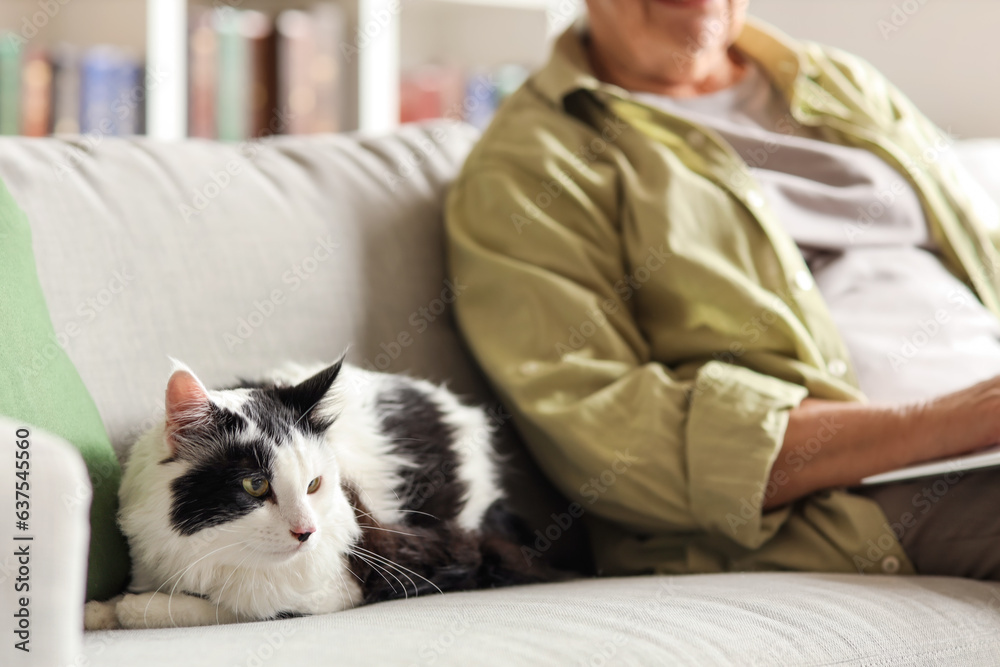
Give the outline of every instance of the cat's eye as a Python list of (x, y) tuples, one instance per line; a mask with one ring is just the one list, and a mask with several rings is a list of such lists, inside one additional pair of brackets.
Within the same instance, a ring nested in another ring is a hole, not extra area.
[(269, 491), (269, 484), (267, 480), (261, 477), (247, 477), (242, 480), (242, 485), (245, 491), (252, 496), (257, 497), (262, 497)]
[(315, 477), (309, 484), (307, 488), (307, 493), (310, 494), (315, 493), (320, 487), (322, 481), (322, 477)]

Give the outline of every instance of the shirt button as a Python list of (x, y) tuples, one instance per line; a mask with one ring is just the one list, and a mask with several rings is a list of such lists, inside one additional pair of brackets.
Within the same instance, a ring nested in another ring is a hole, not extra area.
[(759, 192), (755, 191), (749, 191), (747, 194), (747, 201), (752, 208), (760, 209), (764, 204), (764, 198)]
[(900, 569), (900, 562), (897, 557), (890, 555), (884, 558), (881, 562), (881, 569), (886, 574), (896, 574)]
[(803, 291), (809, 291), (814, 286), (814, 281), (811, 273), (807, 270), (801, 270), (795, 274), (794, 280), (799, 289)]
[(841, 377), (845, 375), (847, 371), (847, 363), (839, 359), (833, 359), (828, 364), (828, 371), (833, 375), (837, 377)]

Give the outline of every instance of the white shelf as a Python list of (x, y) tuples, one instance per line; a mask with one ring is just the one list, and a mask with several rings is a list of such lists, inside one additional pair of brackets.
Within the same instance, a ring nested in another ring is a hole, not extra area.
[(148, 136), (162, 140), (178, 140), (187, 136), (187, 0), (147, 0), (147, 53), (146, 57), (147, 81), (151, 82), (147, 91), (147, 114), (146, 131)]
[[(399, 15), (390, 10), (399, 6), (400, 0), (358, 0), (357, 15), (357, 26), (378, 26), (378, 31), (363, 48), (358, 51), (357, 79), (358, 101), (358, 129), (364, 132), (377, 133), (389, 131), (399, 124), (400, 55), (399, 50)], [(351, 28), (350, 34), (356, 32)]]

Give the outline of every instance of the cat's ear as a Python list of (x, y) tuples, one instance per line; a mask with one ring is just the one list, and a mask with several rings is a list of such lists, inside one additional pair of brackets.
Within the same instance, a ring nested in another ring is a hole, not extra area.
[(304, 381), (285, 391), (283, 397), (284, 402), (301, 415), (311, 417), (316, 409), (330, 390), (341, 371), (345, 356), (341, 356), (336, 362)]
[(179, 432), (204, 420), (210, 415), (211, 405), (207, 390), (193, 372), (181, 363), (173, 360), (174, 368), (167, 384), (165, 403), (165, 415), (167, 430), (167, 441), (174, 455), (179, 443)]

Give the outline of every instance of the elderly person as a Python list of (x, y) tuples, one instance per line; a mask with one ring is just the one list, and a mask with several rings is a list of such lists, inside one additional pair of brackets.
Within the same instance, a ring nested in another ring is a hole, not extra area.
[(503, 105), (455, 183), (446, 212), (451, 273), (468, 287), (457, 302), (457, 318), (472, 350), (507, 405), (535, 458), (561, 490), (585, 509), (597, 565), (606, 574), (790, 570), (941, 574), (1000, 579), (999, 521), (1000, 475), (986, 471), (875, 486), (857, 486), (864, 477), (908, 465), (974, 451), (1000, 441), (1000, 286), (988, 220), (971, 202), (966, 180), (948, 155), (948, 139), (865, 61), (833, 49), (795, 40), (746, 17), (746, 0), (588, 0), (589, 22), (559, 38), (550, 62)]

